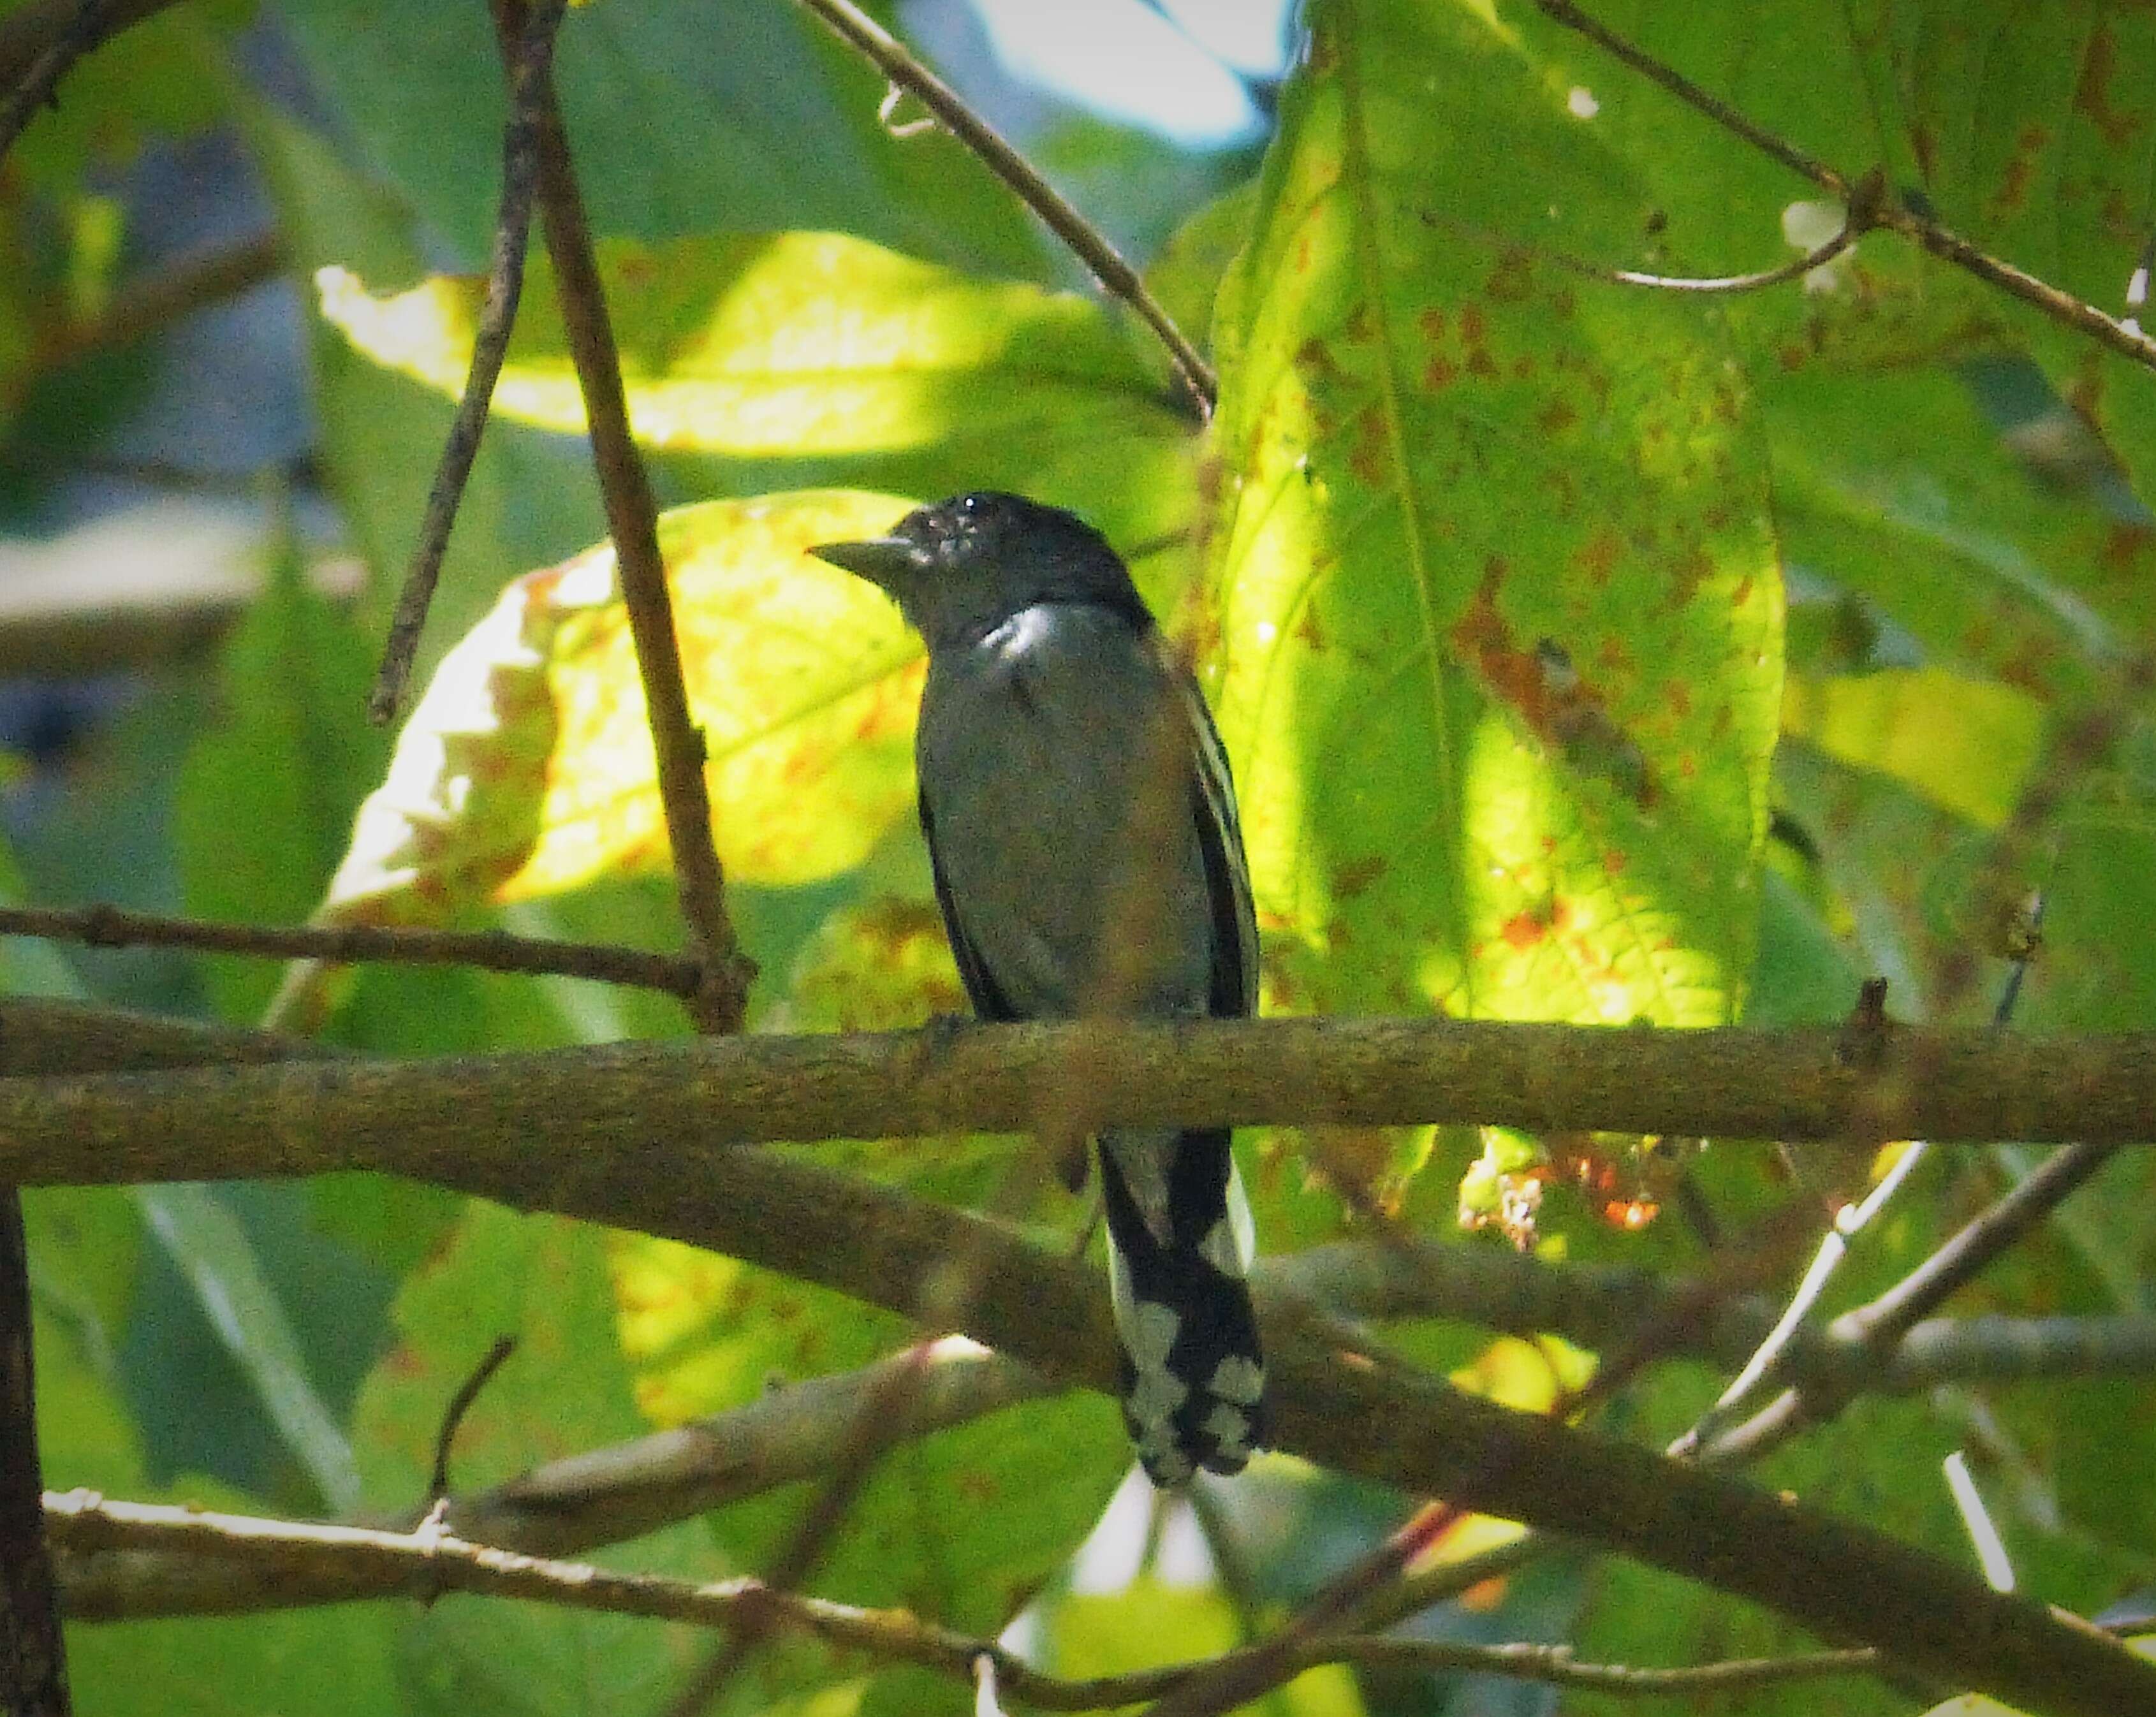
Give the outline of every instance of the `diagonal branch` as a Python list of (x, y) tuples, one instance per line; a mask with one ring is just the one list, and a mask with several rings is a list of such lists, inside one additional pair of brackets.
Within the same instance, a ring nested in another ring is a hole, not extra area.
[[(84, 28), (82, 0), (32, 0), (0, 17), (0, 90), (13, 90), (24, 85), (40, 60)], [(171, 7), (177, 0), (105, 0), (90, 24), (88, 38), (77, 54), (94, 50), (122, 32)]]
[(19, 77), (0, 97), (0, 159), (3, 157), (39, 110), (55, 98), (59, 85), (77, 60), (114, 32), (112, 0), (73, 0), (67, 21), (48, 38)]
[(891, 34), (850, 0), (798, 0), (843, 41), (872, 63), (895, 89), (911, 92), (951, 134), (978, 156), (1066, 245), (1106, 290), (1130, 306), (1158, 336), (1202, 416), (1209, 416), (1218, 393), (1218, 380), (1211, 367), (1127, 260), (1018, 151)]

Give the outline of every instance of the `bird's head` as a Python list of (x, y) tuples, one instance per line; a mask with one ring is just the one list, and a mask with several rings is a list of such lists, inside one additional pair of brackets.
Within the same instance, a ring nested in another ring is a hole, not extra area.
[(1044, 602), (1096, 603), (1122, 612), (1137, 625), (1151, 623), (1124, 564), (1101, 535), (1071, 513), (1004, 492), (972, 492), (914, 510), (884, 536), (817, 546), (810, 552), (877, 585), (893, 598), (932, 649), (970, 643), (1025, 608)]

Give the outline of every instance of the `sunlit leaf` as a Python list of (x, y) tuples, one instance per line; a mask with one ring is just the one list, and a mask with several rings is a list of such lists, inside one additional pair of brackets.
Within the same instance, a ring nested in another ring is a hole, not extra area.
[[(433, 919), (464, 904), (541, 895), (610, 870), (664, 863), (666, 844), (643, 697), (609, 545), (515, 582), (485, 621), (448, 655), (403, 731), (385, 782), (365, 803), (323, 911), (345, 920)], [(716, 842), (729, 873), (747, 881), (798, 882), (832, 874), (858, 863), (912, 802), (911, 740), (918, 696), (919, 648), (890, 603), (860, 581), (804, 554), (808, 546), (886, 529), (906, 503), (865, 494), (815, 492), (682, 508), (664, 516), (661, 527), (694, 716), (705, 731)]]
[(1223, 288), (1217, 330), (1224, 374), (1214, 684), (1239, 774), (1261, 913), (1293, 935), (1270, 976), (1285, 1002), (1696, 1024), (1728, 1017), (1749, 965), (1757, 915), (1756, 868), (1780, 680), (1781, 584), (1767, 525), (1764, 452), (1742, 382), (1708, 317), (1584, 280), (1502, 243), (1517, 233), (1591, 249), (1628, 218), (1640, 192), (1501, 35), (1461, 9), (1342, 0), (1312, 9), (1310, 69), (1288, 91), (1251, 243)]
[[(1019, 283), (980, 281), (843, 234), (796, 233), (774, 236), (685, 239), (657, 249), (616, 242), (600, 253), (610, 310), (619, 328), (632, 430), (653, 448), (741, 454), (889, 452), (914, 448), (952, 436), (1079, 438), (1088, 421), (1130, 433), (1173, 428), (1159, 381), (1097, 302)], [(485, 287), (479, 276), (435, 277), (403, 293), (377, 298), (349, 270), (327, 267), (316, 276), (323, 314), (363, 352), (451, 396), (461, 392)], [(552, 429), (582, 432), (585, 419), (549, 266), (534, 254), (494, 410)]]

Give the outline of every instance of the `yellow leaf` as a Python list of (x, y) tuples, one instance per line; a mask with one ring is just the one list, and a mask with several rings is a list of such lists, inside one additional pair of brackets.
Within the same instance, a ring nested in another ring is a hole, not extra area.
[[(338, 921), (436, 921), (466, 905), (547, 894), (612, 870), (664, 865), (668, 852), (643, 695), (609, 544), (512, 582), (492, 612), (445, 657), (401, 735), (384, 783), (361, 807), (352, 843), (319, 915)], [(886, 600), (860, 581), (805, 555), (810, 545), (885, 530), (910, 504), (891, 497), (847, 491), (807, 491), (751, 500), (706, 503), (665, 514), (660, 524), (692, 711), (706, 737), (716, 839), (730, 875), (744, 881), (790, 884), (827, 877), (857, 864), (912, 802), (911, 744), (921, 668), (920, 646)]]

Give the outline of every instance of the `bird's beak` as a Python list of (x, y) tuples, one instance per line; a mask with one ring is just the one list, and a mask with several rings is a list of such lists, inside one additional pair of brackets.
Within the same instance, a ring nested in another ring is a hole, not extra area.
[(904, 537), (889, 536), (864, 540), (829, 543), (810, 547), (808, 553), (874, 583), (888, 592), (927, 570), (931, 561), (927, 551)]

